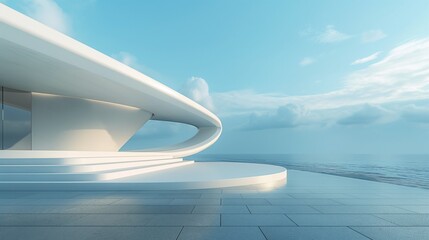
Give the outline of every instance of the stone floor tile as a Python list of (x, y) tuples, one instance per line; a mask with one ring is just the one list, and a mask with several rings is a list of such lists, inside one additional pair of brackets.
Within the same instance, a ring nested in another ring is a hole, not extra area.
[(77, 220), (83, 217), (82, 215), (72, 214), (0, 214), (0, 226), (63, 226), (68, 225)]
[(84, 206), (76, 206), (63, 211), (69, 213), (105, 213), (140, 214), (146, 213), (147, 214), (153, 214), (157, 213), (161, 214), (186, 213), (191, 213), (194, 207), (193, 205), (182, 205), (178, 206), (174, 205), (116, 205), (98, 206), (94, 205), (90, 206), (86, 205)]
[(296, 226), (289, 218), (282, 214), (222, 214), (221, 222), (222, 226)]
[(38, 240), (47, 240), (51, 239), (54, 240), (58, 239), (65, 240), (91, 240), (95, 239), (112, 240), (120, 239), (135, 240), (139, 240), (143, 239), (148, 240), (156, 240), (160, 239), (171, 240), (175, 240), (180, 232), (181, 227), (0, 227), (0, 239), (5, 240), (21, 240), (25, 239)]
[(341, 204), (337, 202), (330, 199), (282, 199), (278, 198), (280, 199), (266, 199), (273, 205), (339, 205)]
[(423, 198), (399, 198), (395, 199), (389, 198), (376, 198), (378, 199), (370, 198), (357, 198), (353, 199), (335, 199), (342, 204), (349, 205), (403, 205), (429, 205), (429, 199)]
[(119, 200), (117, 199), (77, 199), (71, 198), (69, 199), (0, 199), (0, 206), (3, 205), (45, 205), (49, 206), (56, 205), (104, 205), (111, 204)]
[(287, 214), (298, 226), (388, 226), (395, 225), (387, 221), (379, 218), (368, 214)]
[(391, 206), (364, 206), (358, 205), (360, 206), (312, 206), (316, 209), (323, 213), (344, 213), (348, 214), (355, 213), (364, 213), (362, 214), (369, 213), (411, 213), (411, 212), (397, 207)]
[(167, 199), (121, 199), (113, 203), (113, 204), (120, 205), (168, 205), (174, 200), (169, 198)]
[(261, 229), (268, 240), (283, 240), (287, 239), (300, 240), (337, 240), (369, 240), (369, 239), (347, 227), (261, 227)]
[[(419, 205), (408, 205), (404, 206), (400, 205), (396, 207), (403, 209), (416, 213), (428, 213), (429, 215), (429, 205), (425, 205), (427, 206)], [(429, 200), (428, 199), (428, 204), (429, 204)]]
[(341, 193), (291, 193), (290, 196), (297, 199), (321, 199), (326, 198), (330, 199), (339, 198), (354, 198), (350, 195)]
[(233, 206), (235, 205), (228, 206), (222, 205), (220, 206), (195, 206), (193, 213), (245, 213), (250, 213), (247, 207), (243, 205), (244, 206)]
[(274, 213), (281, 213), (279, 214), (288, 213), (319, 213), (318, 211), (313, 208), (309, 206), (302, 205), (286, 206), (260, 206), (254, 205), (256, 206), (251, 206), (249, 205), (248, 207), (251, 213), (254, 214), (260, 214), (267, 213), (265, 214)]
[(150, 219), (145, 225), (148, 226), (220, 226), (220, 214), (154, 214)]
[(47, 206), (43, 205), (39, 206), (39, 205), (35, 206), (29, 205), (2, 205), (4, 206), (0, 206), (0, 213), (67, 213), (69, 209), (75, 207), (74, 205), (63, 205)]
[(55, 192), (34, 192), (24, 197), (26, 199), (64, 199), (75, 198), (82, 194), (79, 192), (75, 192), (71, 191), (69, 192), (65, 192), (57, 191), (59, 192), (53, 191)]
[(71, 226), (144, 226), (153, 216), (150, 214), (74, 214), (82, 216), (82, 217), (75, 220), (67, 224)]
[(292, 198), (291, 196), (285, 193), (269, 193), (266, 192), (262, 193), (253, 193), (241, 194), (242, 198)]
[(378, 214), (375, 216), (377, 216), (388, 221), (396, 224), (402, 226), (429, 226), (429, 214)]
[(231, 240), (266, 240), (262, 233), (258, 227), (184, 227), (178, 238), (180, 240), (202, 240), (200, 239), (209, 240), (222, 240), (226, 239)]
[(429, 227), (351, 227), (356, 231), (368, 237), (373, 240), (429, 240)]
[(260, 198), (228, 198), (226, 199), (222, 199), (222, 205), (270, 205), (270, 204), (266, 199)]
[(172, 205), (220, 205), (221, 202), (220, 199), (208, 198), (204, 198), (206, 199), (175, 199), (169, 203)]
[(222, 194), (220, 193), (203, 193), (202, 195), (201, 193), (201, 198), (213, 198), (217, 199), (215, 198), (219, 199), (222, 198)]

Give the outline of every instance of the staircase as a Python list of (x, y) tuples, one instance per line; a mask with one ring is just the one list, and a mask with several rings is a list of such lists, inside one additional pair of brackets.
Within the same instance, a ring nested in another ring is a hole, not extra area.
[(82, 157), (60, 158), (27, 158), (5, 159), (0, 159), (0, 182), (74, 182), (91, 181), (95, 182), (100, 181), (108, 181), (132, 176), (152, 172), (188, 165), (193, 163), (193, 161), (185, 161), (180, 158), (176, 158), (165, 156), (150, 157), (132, 156), (116, 156), (114, 157)]

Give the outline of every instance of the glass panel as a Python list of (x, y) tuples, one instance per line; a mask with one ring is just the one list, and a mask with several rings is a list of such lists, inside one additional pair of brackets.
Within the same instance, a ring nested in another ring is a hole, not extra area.
[(3, 112), (4, 116), (3, 125), (3, 149), (20, 149), (22, 150), (27, 149), (31, 149), (32, 144), (31, 133), (31, 93), (22, 91), (5, 88), (3, 88)]

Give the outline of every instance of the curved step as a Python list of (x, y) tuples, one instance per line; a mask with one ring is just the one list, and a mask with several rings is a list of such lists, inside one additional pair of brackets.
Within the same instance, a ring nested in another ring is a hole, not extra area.
[(287, 178), (287, 170), (283, 167), (264, 164), (225, 162), (194, 162), (196, 163), (183, 167), (173, 168), (165, 171), (161, 171), (148, 174), (136, 175), (129, 178), (122, 178), (117, 180), (103, 181), (0, 181), (0, 190), (17, 191), (17, 190), (26, 191), (24, 190), (34, 191), (38, 190), (45, 191), (119, 191), (138, 191), (143, 190), (147, 191), (156, 190), (178, 190), (201, 189), (235, 187), (253, 185), (257, 185), (259, 190), (264, 191), (272, 190), (279, 186), (286, 184)]
[(119, 170), (102, 171), (90, 173), (0, 173), (0, 181), (63, 181), (90, 181), (109, 180), (132, 176), (134, 175), (157, 171), (172, 168), (188, 165), (194, 163), (194, 161), (178, 161), (180, 162), (173, 163), (161, 164), (152, 166), (128, 168)]
[(0, 165), (0, 173), (79, 173), (92, 172), (112, 170), (118, 170), (131, 168), (136, 167), (151, 166), (163, 164), (173, 163), (182, 161), (182, 159), (168, 159), (164, 160), (158, 160), (136, 161), (124, 162), (106, 163), (90, 164), (68, 165)]
[(87, 157), (81, 158), (83, 157), (73, 158), (19, 158), (13, 159), (9, 158), (3, 159), (0, 158), (0, 166), (5, 165), (69, 165), (92, 164), (96, 164), (121, 162), (142, 161), (164, 160), (169, 159), (173, 159), (173, 156), (154, 156), (150, 157), (134, 156), (123, 156), (119, 157)]

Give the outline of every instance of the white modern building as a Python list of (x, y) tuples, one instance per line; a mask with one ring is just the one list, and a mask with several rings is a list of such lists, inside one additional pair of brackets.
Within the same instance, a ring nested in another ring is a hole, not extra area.
[[(208, 148), (219, 138), (222, 128), (219, 118), (203, 107), (166, 86), (102, 53), (5, 6), (0, 3), (0, 93), (2, 117), (0, 127), (0, 189), (166, 189), (223, 187), (256, 184), (269, 184), (286, 180), (286, 170), (280, 167), (260, 164), (230, 163), (198, 163), (182, 159)], [(197, 134), (185, 142), (163, 148), (130, 152), (118, 151), (147, 121), (168, 121), (192, 125), (198, 129)]]

